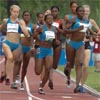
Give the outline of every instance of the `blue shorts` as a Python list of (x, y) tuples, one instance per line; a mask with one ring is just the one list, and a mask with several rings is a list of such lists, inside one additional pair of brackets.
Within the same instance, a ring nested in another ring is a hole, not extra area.
[(22, 52), (25, 53), (29, 52), (31, 49), (31, 47), (29, 46), (23, 46), (22, 44)]
[(84, 45), (84, 42), (83, 41), (77, 42), (73, 42), (75, 41), (70, 40), (68, 44), (73, 48), (76, 50), (80, 48), (80, 47)]
[(9, 40), (5, 40), (3, 43), (7, 44), (10, 48), (12, 52), (13, 51), (19, 47), (20, 46), (19, 42), (18, 44), (10, 42)]
[(44, 58), (48, 56), (53, 56), (53, 49), (51, 48), (38, 47), (37, 50), (36, 58), (40, 58), (40, 59)]

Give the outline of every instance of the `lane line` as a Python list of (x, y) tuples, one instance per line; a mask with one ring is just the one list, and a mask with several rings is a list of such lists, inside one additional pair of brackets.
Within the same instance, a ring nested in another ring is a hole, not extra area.
[(12, 91), (0, 91), (0, 94), (9, 94), (16, 93), (18, 92)]
[(4, 57), (1, 61), (0, 59), (0, 64), (4, 62), (5, 60), (5, 59)]
[(28, 96), (28, 100), (32, 100), (32, 97)]
[(70, 96), (62, 96), (62, 98), (66, 99), (69, 98), (73, 98)]
[(35, 96), (30, 93), (30, 91), (28, 81), (25, 75), (25, 80), (26, 88), (28, 96), (29, 99), (27, 100), (32, 100), (32, 98), (35, 98), (37, 100), (46, 100)]

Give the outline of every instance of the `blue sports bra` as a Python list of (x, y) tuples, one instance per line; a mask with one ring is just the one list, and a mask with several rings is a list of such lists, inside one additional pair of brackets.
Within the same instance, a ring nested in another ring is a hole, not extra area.
[(21, 33), (21, 29), (18, 23), (16, 22), (12, 22), (10, 18), (9, 17), (6, 24), (7, 27), (6, 32), (9, 33), (9, 32), (18, 33), (20, 34)]
[(76, 29), (80, 27), (81, 26), (83, 26), (83, 30), (80, 30), (80, 32), (86, 32), (90, 25), (88, 21), (85, 19), (84, 18), (82, 22), (79, 21), (81, 20), (77, 17), (76, 16), (75, 22), (72, 26), (72, 29)]
[(51, 40), (55, 39), (54, 27), (53, 26), (51, 31), (48, 31), (47, 26), (45, 25), (43, 25), (43, 30), (44, 30), (40, 35), (39, 39), (43, 41), (53, 41)]

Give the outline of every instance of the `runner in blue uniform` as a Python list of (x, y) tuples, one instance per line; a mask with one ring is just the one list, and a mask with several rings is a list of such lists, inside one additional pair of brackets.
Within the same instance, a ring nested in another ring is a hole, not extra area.
[[(20, 74), (20, 71), (21, 63), (23, 63), (22, 66), (21, 79), (20, 90), (24, 90), (24, 85), (23, 85), (25, 74), (26, 76), (28, 66), (30, 59), (31, 55), (31, 51), (32, 43), (33, 39), (32, 38), (34, 30), (33, 29), (33, 23), (30, 22), (31, 16), (30, 12), (28, 11), (24, 11), (22, 17), (25, 22), (28, 32), (29, 30), (30, 36), (28, 37), (24, 37), (26, 36), (22, 33), (24, 32), (21, 32), (20, 37), (21, 41), (20, 42), (22, 49), (23, 56), (23, 60), (20, 62), (15, 62), (16, 67), (15, 65), (14, 67), (14, 71), (13, 69), (14, 74), (13, 77), (14, 83), (12, 84), (12, 88), (15, 89), (17, 89), (16, 81), (16, 77), (17, 78), (20, 76), (18, 74)], [(17, 77), (15, 76), (17, 75)]]
[(0, 30), (2, 30), (2, 28), (6, 26), (6, 39), (3, 44), (3, 48), (6, 59), (6, 62), (4, 71), (1, 76), (0, 80), (1, 84), (6, 78), (7, 84), (7, 85), (10, 84), (9, 77), (9, 75), (11, 71), (12, 68), (13, 70), (14, 62), (14, 61), (18, 61), (22, 59), (21, 54), (21, 50), (19, 41), (20, 37), (21, 29), (27, 38), (29, 35), (29, 33), (26, 28), (25, 24), (23, 20), (18, 18), (20, 9), (20, 7), (16, 5), (12, 5), (10, 8), (10, 14), (11, 12), (10, 18), (4, 19), (2, 24), (0, 26)]
[(44, 87), (49, 77), (50, 69), (52, 68), (53, 64), (53, 54), (52, 43), (54, 39), (55, 39), (55, 40), (58, 44), (60, 43), (57, 39), (55, 32), (55, 29), (52, 25), (53, 20), (53, 16), (50, 14), (49, 14), (45, 16), (44, 21), (45, 19), (45, 24), (43, 26), (43, 30), (37, 34), (39, 34), (38, 44), (39, 46), (37, 49), (36, 58), (35, 63), (36, 61), (35, 69), (35, 73), (38, 75), (40, 75), (43, 69), (44, 66), (45, 68), (45, 74), (43, 78), (42, 83), (40, 85), (38, 92), (41, 94), (45, 94), (44, 90), (43, 92), (43, 87)]

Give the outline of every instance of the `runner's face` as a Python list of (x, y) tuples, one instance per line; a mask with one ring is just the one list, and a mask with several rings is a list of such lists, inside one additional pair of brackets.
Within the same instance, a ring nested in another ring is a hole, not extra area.
[(28, 22), (29, 20), (30, 22), (30, 13), (29, 12), (25, 12), (23, 16), (24, 21)]
[(51, 14), (51, 10), (46, 10), (46, 12), (44, 14), (46, 15)]
[(76, 13), (76, 9), (78, 5), (75, 3), (73, 3), (71, 7), (71, 11), (74, 13)]
[(84, 17), (87, 18), (89, 17), (90, 13), (90, 9), (86, 7), (85, 9), (84, 7), (85, 12)]
[(78, 17), (83, 18), (84, 16), (84, 8), (82, 7), (78, 9), (77, 14)]
[(15, 18), (18, 18), (19, 14), (19, 9), (17, 8), (13, 8), (11, 11), (11, 16)]
[(51, 11), (52, 14), (54, 18), (57, 18), (58, 14), (58, 12), (59, 12), (57, 8), (53, 8)]
[(40, 23), (44, 23), (44, 15), (42, 14), (40, 14), (38, 18), (38, 20)]
[(45, 21), (48, 25), (52, 25), (53, 21), (53, 16), (52, 15), (48, 15)]

